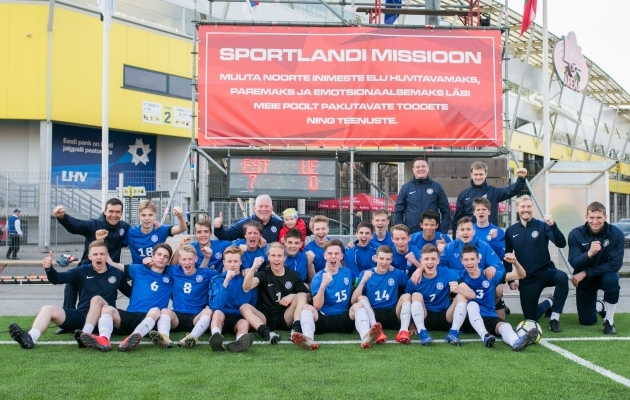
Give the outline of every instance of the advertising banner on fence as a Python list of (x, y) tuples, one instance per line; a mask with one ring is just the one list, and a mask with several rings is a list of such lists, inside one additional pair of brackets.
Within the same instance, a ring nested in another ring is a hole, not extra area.
[(199, 91), (199, 145), (204, 146), (251, 145), (260, 146), (308, 145), (337, 147), (346, 146), (502, 146), (501, 39), (499, 30), (431, 30), (316, 27), (200, 26)]
[[(70, 185), (83, 189), (101, 189), (101, 129), (61, 124), (53, 124), (52, 151), (52, 184), (65, 185)], [(109, 130), (109, 189), (114, 190), (118, 187), (119, 172), (124, 173), (124, 186), (143, 186), (148, 190), (155, 190), (156, 154), (157, 137), (149, 135)]]

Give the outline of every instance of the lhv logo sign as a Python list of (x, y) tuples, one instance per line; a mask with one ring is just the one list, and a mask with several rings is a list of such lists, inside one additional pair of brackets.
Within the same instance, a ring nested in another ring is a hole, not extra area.
[(553, 52), (553, 59), (554, 69), (559, 78), (563, 83), (563, 85), (575, 91), (580, 92), (584, 90), (588, 83), (589, 73), (585, 58), (582, 54), (582, 49), (577, 43), (575, 32), (570, 32), (567, 36), (562, 38), (554, 47)]

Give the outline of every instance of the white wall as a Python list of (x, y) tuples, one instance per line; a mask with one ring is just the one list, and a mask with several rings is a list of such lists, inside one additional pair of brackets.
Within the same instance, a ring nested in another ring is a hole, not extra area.
[(39, 173), (39, 121), (17, 120), (0, 120), (0, 151), (2, 155), (0, 163), (0, 172), (21, 173), (24, 179), (27, 173)]

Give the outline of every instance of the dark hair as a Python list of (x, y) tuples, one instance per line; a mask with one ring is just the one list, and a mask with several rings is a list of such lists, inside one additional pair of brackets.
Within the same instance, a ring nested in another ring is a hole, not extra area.
[(422, 247), (421, 252), (421, 254), (436, 253), (437, 253), (439, 257), (439, 251), (437, 247), (435, 245), (431, 244), (426, 244)]
[(300, 240), (301, 242), (302, 238), (302, 233), (299, 229), (293, 228), (292, 228), (288, 230), (285, 236), (285, 239), (292, 238), (296, 238)]
[[(153, 251), (155, 255), (155, 253), (156, 251), (161, 248), (166, 249), (169, 254), (169, 259), (172, 257), (173, 253), (172, 247), (168, 244), (164, 243), (162, 243), (155, 246)], [(196, 255), (196, 250), (195, 253)]]
[(376, 253), (378, 254), (379, 253), (393, 254), (393, 252), (392, 248), (388, 245), (382, 245), (380, 246), (379, 246)]
[(591, 203), (590, 203), (587, 208), (587, 215), (588, 213), (589, 212), (602, 212), (605, 216), (606, 214), (606, 207), (601, 203), (596, 201)]
[(263, 231), (263, 225), (260, 223), (256, 221), (252, 220), (250, 220), (243, 225), (243, 234), (245, 235), (247, 232), (248, 227), (253, 227), (257, 229), (262, 235)]
[(342, 242), (338, 239), (331, 239), (326, 242), (323, 247), (324, 251), (326, 251), (328, 247), (338, 246), (343, 252), (343, 250), (345, 247)]
[(466, 216), (464, 217), (462, 217), (457, 223), (457, 227), (458, 227), (464, 224), (468, 223), (472, 223), (472, 219)]
[(407, 236), (410, 236), (410, 231), (408, 227), (406, 225), (402, 224), (397, 224), (390, 228), (390, 233), (392, 233), (397, 230), (405, 232)]
[(106, 202), (105, 207), (105, 211), (109, 205), (115, 206), (120, 205), (124, 210), (124, 205), (122, 201), (120, 199), (116, 198), (111, 198)]
[(423, 222), (427, 219), (430, 220), (435, 220), (438, 225), (440, 221), (440, 217), (436, 210), (425, 210), (421, 215), (420, 221)]
[(482, 197), (478, 197), (473, 200), (472, 204), (473, 212), (476, 207), (476, 206), (481, 205), (488, 209), (489, 210), (491, 210), (491, 202), (487, 199)]
[(364, 221), (362, 222), (361, 222), (357, 225), (356, 230), (357, 231), (361, 228), (367, 228), (372, 232), (374, 231), (374, 227), (373, 226), (370, 222)]
[(478, 258), (479, 254), (477, 249), (475, 246), (468, 244), (464, 246), (463, 247), (461, 251), (461, 256), (463, 257), (464, 254), (469, 253), (475, 253), (475, 254)]

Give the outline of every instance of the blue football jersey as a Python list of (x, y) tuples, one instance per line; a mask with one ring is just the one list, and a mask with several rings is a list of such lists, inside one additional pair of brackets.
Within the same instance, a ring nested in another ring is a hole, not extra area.
[(211, 279), (218, 274), (214, 270), (206, 268), (200, 268), (190, 275), (186, 275), (184, 269), (179, 265), (171, 266), (169, 271), (173, 280), (173, 301), (172, 305), (173, 311), (189, 314), (197, 314), (203, 310), (208, 304), (208, 292)]
[(130, 251), (132, 259), (132, 264), (142, 264), (143, 259), (146, 257), (151, 257), (153, 254), (153, 249), (157, 244), (164, 243), (169, 236), (171, 236), (171, 225), (163, 225), (158, 228), (153, 228), (151, 232), (145, 234), (141, 230), (141, 224), (130, 228), (127, 234), (127, 241)]
[(475, 279), (471, 278), (468, 273), (463, 273), (463, 281), (474, 291), (476, 296), (472, 301), (478, 303), (480, 310), (480, 315), (483, 317), (497, 317), (495, 309), (495, 290), (497, 286), (501, 284), (502, 275), (497, 273), (490, 281), (485, 276), (482, 269), (479, 277)]
[(308, 277), (308, 261), (306, 256), (302, 252), (298, 251), (295, 256), (287, 256), (285, 262), (285, 267), (286, 267), (298, 273), (303, 282), (306, 282)]
[(417, 292), (422, 294), (427, 311), (437, 313), (448, 309), (451, 304), (450, 293), (450, 282), (457, 282), (461, 281), (461, 276), (457, 271), (439, 266), (436, 270), (438, 274), (433, 278), (423, 277), (417, 286), (410, 279), (406, 286), (406, 293), (411, 294)]
[(304, 252), (311, 251), (315, 254), (314, 261), (314, 268), (316, 273), (324, 269), (326, 265), (326, 261), (324, 258), (324, 251), (323, 247), (321, 247), (314, 241), (309, 242), (304, 249)]
[[(369, 280), (364, 285), (362, 294), (367, 297), (373, 309), (389, 309), (395, 307), (399, 298), (399, 288), (407, 285), (408, 277), (403, 271), (396, 269), (392, 271), (388, 271), (381, 275), (376, 272), (376, 268), (370, 269), (373, 273)], [(366, 271), (362, 271), (357, 281), (361, 281)]]
[[(265, 258), (261, 267), (262, 268), (268, 264), (267, 254), (267, 250), (268, 246), (267, 245), (262, 248), (257, 247), (254, 251), (245, 250), (242, 256), (242, 269), (248, 269), (252, 267), (255, 258), (260, 257)], [(238, 247), (242, 244), (246, 244), (246, 239), (237, 239), (232, 242), (232, 245)]]
[(413, 253), (417, 261), (421, 261), (421, 256), (420, 251), (415, 245), (409, 244), (409, 248), (407, 253), (403, 254), (398, 253), (397, 249), (393, 247), (393, 257), (391, 265), (395, 268), (401, 270), (406, 273), (413, 268), (415, 271), (415, 266), (409, 261), (404, 257), (409, 253)]
[[(216, 240), (212, 240), (209, 242), (212, 252), (212, 254), (208, 263), (207, 267), (221, 273), (223, 266), (223, 251), (233, 243), (229, 241)], [(199, 268), (199, 267), (203, 261), (204, 257), (200, 247), (199, 242), (192, 242), (191, 245), (196, 249), (198, 258), (196, 263), (196, 267)]]
[(437, 231), (435, 233), (434, 239), (429, 241), (423, 237), (423, 232), (419, 231), (412, 234), (410, 243), (414, 245), (419, 249), (422, 250), (423, 246), (427, 244), (437, 245), (437, 240), (442, 239), (446, 242), (446, 244), (450, 243), (452, 240), (448, 235), (441, 232)]
[[(352, 288), (354, 277), (350, 269), (340, 267), (330, 283), (325, 290), (324, 302), (320, 311), (326, 315), (339, 315), (349, 310)], [(313, 297), (317, 294), (321, 285), (323, 275), (326, 270), (322, 270), (315, 275), (311, 284), (311, 292)]]
[[(495, 252), (500, 259), (503, 260), (505, 253), (505, 235), (504, 230), (490, 223), (486, 228), (481, 228), (474, 224), (475, 233), (475, 237), (486, 242)], [(497, 230), (497, 236), (494, 238), (491, 237), (490, 232), (493, 228)]]
[(125, 274), (133, 280), (133, 286), (132, 293), (127, 310), (128, 312), (145, 313), (154, 307), (163, 308), (167, 307), (172, 293), (173, 285), (173, 280), (170, 273), (171, 269), (170, 265), (163, 273), (158, 273), (143, 265), (139, 264), (125, 265)]
[(394, 249), (394, 245), (391, 234), (390, 232), (387, 232), (385, 237), (383, 240), (379, 241), (375, 233), (371, 239), (371, 243), (378, 249), (379, 246), (383, 245), (387, 245)]
[(368, 242), (367, 246), (363, 247), (359, 246), (355, 240), (355, 245), (352, 247), (345, 250), (344, 259), (345, 266), (353, 271), (353, 272), (357, 277), (360, 272), (373, 268), (375, 265), (373, 258), (376, 254), (376, 248), (372, 242)]
[(210, 307), (213, 311), (220, 310), (225, 314), (234, 315), (240, 315), (240, 306), (247, 303), (256, 306), (257, 298), (257, 289), (255, 288), (247, 292), (243, 291), (243, 283), (244, 279), (241, 274), (234, 276), (230, 281), (227, 288), (223, 287), (227, 271), (216, 276), (212, 279), (209, 291)]

